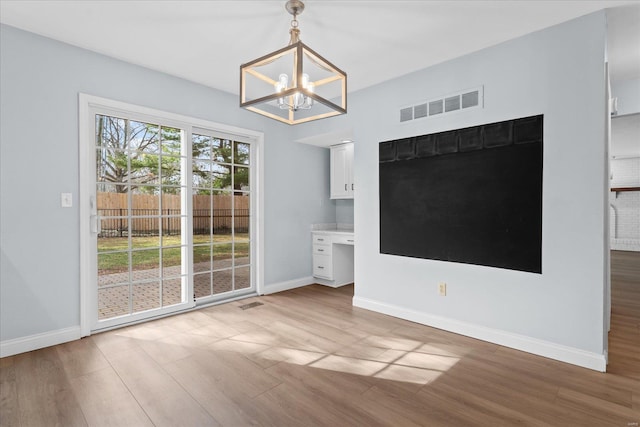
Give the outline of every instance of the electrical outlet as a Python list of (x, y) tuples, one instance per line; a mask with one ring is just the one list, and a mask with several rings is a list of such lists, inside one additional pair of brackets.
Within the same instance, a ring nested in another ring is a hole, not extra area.
[(446, 296), (446, 288), (447, 286), (445, 282), (439, 282), (438, 285), (438, 292), (440, 296)]

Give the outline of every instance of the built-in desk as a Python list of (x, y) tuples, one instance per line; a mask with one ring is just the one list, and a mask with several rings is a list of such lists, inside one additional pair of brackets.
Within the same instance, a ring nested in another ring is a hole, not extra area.
[(314, 230), (312, 234), (313, 258), (313, 275), (317, 283), (333, 287), (339, 287), (354, 282), (354, 235), (353, 231), (330, 230)]

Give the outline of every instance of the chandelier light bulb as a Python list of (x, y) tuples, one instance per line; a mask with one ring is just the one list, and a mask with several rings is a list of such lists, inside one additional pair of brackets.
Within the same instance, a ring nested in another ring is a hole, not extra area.
[[(277, 104), (280, 109), (290, 109), (296, 111), (302, 109), (310, 109), (314, 103), (312, 98), (300, 92), (295, 92), (293, 95), (277, 98)], [(278, 80), (274, 85), (275, 93), (281, 93), (288, 88), (289, 79), (287, 74), (283, 73), (279, 75)], [(306, 73), (302, 73), (301, 84), (302, 88), (310, 92), (314, 92), (315, 85), (310, 79), (309, 75)]]
[(279, 75), (279, 82), (283, 91), (285, 89), (288, 87), (288, 75), (283, 73)]

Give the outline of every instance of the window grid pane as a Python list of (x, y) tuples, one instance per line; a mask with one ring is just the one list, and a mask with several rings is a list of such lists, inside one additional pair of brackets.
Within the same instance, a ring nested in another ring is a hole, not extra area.
[[(194, 247), (194, 271), (203, 272), (211, 272), (211, 289), (209, 294), (204, 294), (203, 285), (197, 293), (197, 297), (209, 296), (251, 287), (250, 274), (251, 269), (249, 232), (250, 168), (250, 144), (212, 136), (193, 134), (192, 138), (193, 170), (193, 235)], [(203, 252), (205, 248), (209, 248), (210, 260), (205, 263)], [(236, 283), (235, 270), (243, 273), (237, 277), (249, 278)], [(204, 276), (197, 280), (204, 283)], [(243, 268), (235, 269), (236, 265)], [(195, 265), (196, 258), (199, 262)]]

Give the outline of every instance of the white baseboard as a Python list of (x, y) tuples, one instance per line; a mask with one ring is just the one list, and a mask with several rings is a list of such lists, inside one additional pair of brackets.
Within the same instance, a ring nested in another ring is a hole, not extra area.
[(297, 288), (305, 286), (316, 283), (316, 278), (309, 276), (305, 277), (277, 283), (265, 285), (263, 294), (265, 295)]
[(0, 357), (6, 357), (43, 348), (76, 340), (81, 338), (81, 331), (79, 326), (73, 327), (47, 332), (0, 342)]
[(598, 354), (526, 336), (464, 322), (383, 303), (365, 298), (354, 296), (353, 301), (354, 306), (404, 319), (451, 332), (534, 354), (602, 372), (606, 371), (607, 358), (605, 354)]
[(314, 282), (313, 283), (319, 284), (330, 287), (335, 288), (337, 288), (354, 283), (354, 280), (352, 278), (349, 280), (344, 280), (340, 282), (333, 280), (328, 280), (317, 278), (313, 278)]

